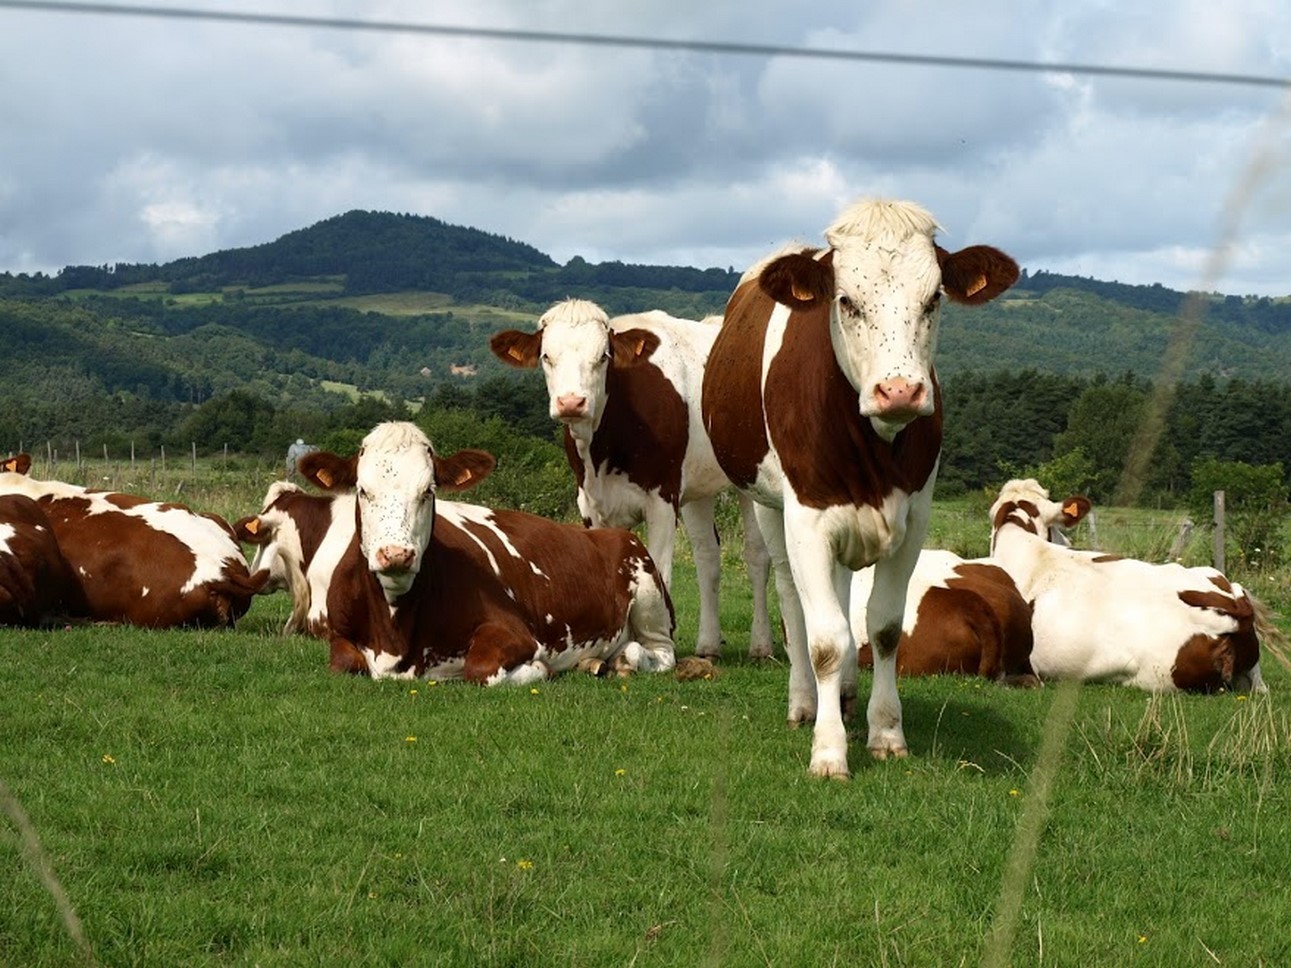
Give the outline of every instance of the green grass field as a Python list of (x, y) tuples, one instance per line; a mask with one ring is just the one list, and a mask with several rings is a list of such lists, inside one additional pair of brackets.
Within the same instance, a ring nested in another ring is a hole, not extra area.
[[(0, 685), (0, 777), (10, 792), (0, 836), (0, 965), (574, 965), (1270, 965), (1291, 964), (1291, 935), (1285, 929), (1291, 848), (1287, 776), (1291, 766), (1290, 673), (1266, 661), (1271, 696), (1159, 697), (1104, 686), (1018, 691), (959, 677), (901, 681), (911, 758), (872, 764), (863, 753), (864, 724), (853, 733), (852, 782), (818, 782), (807, 775), (811, 732), (785, 728), (786, 665), (745, 661), (749, 599), (735, 567), (724, 584), (728, 658), (718, 679), (680, 684), (667, 675), (608, 681), (571, 675), (530, 689), (360, 680), (329, 675), (322, 642), (276, 634), (287, 613), (283, 596), (259, 599), (236, 631), (153, 631), (107, 627), (0, 632), (6, 675)], [(677, 567), (680, 651), (692, 645), (695, 604), (687, 562)]]

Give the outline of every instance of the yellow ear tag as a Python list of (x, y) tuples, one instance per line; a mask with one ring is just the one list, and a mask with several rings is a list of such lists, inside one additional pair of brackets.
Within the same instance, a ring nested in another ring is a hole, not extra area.
[(511, 346), (506, 354), (516, 361), (523, 361), (523, 353), (515, 346)]
[(634, 352), (634, 356), (640, 356), (643, 350), (645, 343), (645, 339), (638, 339)]
[(1072, 517), (1078, 516), (1079, 506), (1073, 502), (1070, 504), (1063, 507), (1063, 511), (1067, 516)]
[(253, 518), (246, 524), (246, 529), (250, 534), (254, 535), (258, 534), (260, 522), (258, 518)]
[(463, 469), (454, 480), (454, 485), (459, 487), (472, 478), (472, 472), (468, 469)]
[(321, 469), (316, 472), (317, 479), (326, 487), (331, 487), (333, 483), (333, 477), (330, 472), (325, 469)]
[(13, 460), (6, 460), (3, 465), (3, 470), (11, 472), (15, 472), (17, 468), (17, 463)]
[(967, 288), (966, 295), (970, 296), (974, 295), (986, 287), (988, 282), (987, 278), (985, 274), (981, 274), (973, 284)]
[(814, 301), (815, 297), (812, 292), (800, 287), (796, 282), (791, 285), (791, 292), (794, 298), (803, 302), (809, 302)]

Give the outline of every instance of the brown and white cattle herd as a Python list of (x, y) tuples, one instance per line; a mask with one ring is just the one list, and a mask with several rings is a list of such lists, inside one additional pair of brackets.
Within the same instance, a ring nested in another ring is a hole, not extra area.
[(973, 561), (924, 546), (940, 454), (943, 413), (934, 360), (940, 299), (978, 306), (1010, 288), (1020, 273), (1012, 257), (982, 244), (951, 252), (938, 245), (932, 215), (913, 203), (861, 200), (825, 229), (825, 247), (791, 246), (747, 270), (719, 319), (685, 321), (654, 310), (611, 319), (594, 303), (570, 298), (551, 307), (532, 332), (499, 332), (490, 348), (507, 365), (542, 369), (553, 419), (561, 424), (584, 526), (453, 500), (492, 473), (495, 458), (475, 449), (442, 456), (412, 422), (390, 422), (373, 428), (354, 455), (311, 452), (297, 466), (313, 493), (283, 480), (271, 485), (260, 510), (233, 524), (179, 505), (33, 478), (25, 454), (0, 462), (0, 624), (34, 626), (73, 619), (152, 626), (233, 626), (258, 594), (287, 591), (293, 607), (285, 629), (327, 640), (332, 670), (381, 677), (459, 678), (482, 684), (531, 682), (574, 668), (667, 672), (677, 665), (671, 583), (676, 525), (687, 529), (700, 587), (695, 655), (720, 657), (720, 561), (713, 509), (720, 492), (733, 487), (744, 513), (745, 555), (754, 603), (749, 655), (773, 654), (766, 585), (773, 569), (788, 660), (787, 720), (814, 723), (810, 772), (821, 777), (849, 775), (845, 720), (856, 709), (859, 666), (872, 669), (867, 745), (874, 758), (907, 755), (897, 675), (964, 674), (1028, 687), (1059, 679), (1123, 684), (1153, 691), (1263, 691), (1260, 637), (1273, 631), (1260, 602), (1216, 570), (1111, 557), (1049, 540), (1090, 511), (1083, 496), (1057, 502), (1034, 480), (1007, 482), (990, 512), (991, 555)]

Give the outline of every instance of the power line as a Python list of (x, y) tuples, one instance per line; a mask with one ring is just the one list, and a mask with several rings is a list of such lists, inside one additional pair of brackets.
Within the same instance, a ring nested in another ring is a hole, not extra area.
[(1239, 85), (1253, 87), (1291, 89), (1291, 78), (1261, 75), (988, 58), (961, 57), (727, 42), (474, 27), (275, 14), (47, 0), (0, 0), (0, 8), (50, 13), (108, 15), (388, 33), (413, 34), (476, 39), (550, 43), (764, 57), (785, 57), (922, 66), (1114, 77), (1130, 79)]

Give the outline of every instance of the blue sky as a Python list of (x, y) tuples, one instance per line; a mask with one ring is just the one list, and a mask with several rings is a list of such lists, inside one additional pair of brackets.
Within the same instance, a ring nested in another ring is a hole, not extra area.
[[(815, 242), (840, 208), (863, 194), (913, 199), (935, 213), (949, 249), (983, 241), (1004, 248), (1029, 269), (1242, 294), (1291, 295), (1291, 110), (1286, 91), (1265, 87), (622, 48), (0, 9), (0, 271), (55, 271), (65, 265), (163, 261), (259, 243), (356, 207), (429, 215), (529, 242), (555, 258), (742, 268), (789, 239)], [(429, 0), (155, 1), (154, 6), (514, 29), (1291, 77), (1291, 5), (1279, 0), (1237, 0), (1227, 3), (1080, 0), (959, 4), (908, 0), (773, 2), (474, 0), (470, 5)]]

